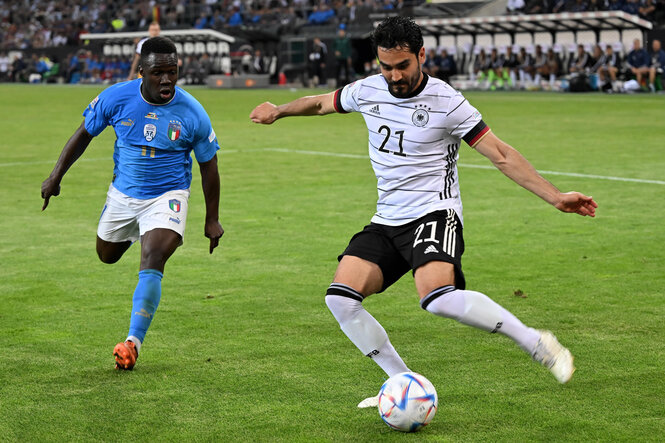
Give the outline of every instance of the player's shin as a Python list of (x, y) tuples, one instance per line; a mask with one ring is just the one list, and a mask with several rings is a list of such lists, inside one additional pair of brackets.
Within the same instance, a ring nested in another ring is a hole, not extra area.
[(493, 333), (498, 332), (514, 340), (525, 352), (532, 353), (540, 337), (539, 332), (526, 326), (512, 314), (484, 294), (474, 291), (456, 289), (452, 286), (446, 286), (436, 289), (422, 299), (420, 303), (422, 308), (436, 315), (455, 319), (461, 323)]
[(139, 280), (134, 293), (132, 311), (128, 339), (134, 342), (138, 351), (139, 351), (158, 305), (161, 297), (161, 282), (163, 274), (155, 269), (147, 269), (139, 272)]
[(390, 342), (385, 330), (372, 315), (365, 310), (361, 303), (363, 297), (350, 287), (333, 282), (325, 298), (328, 307), (340, 325), (341, 329), (363, 354), (373, 359), (384, 371), (389, 376), (409, 370)]

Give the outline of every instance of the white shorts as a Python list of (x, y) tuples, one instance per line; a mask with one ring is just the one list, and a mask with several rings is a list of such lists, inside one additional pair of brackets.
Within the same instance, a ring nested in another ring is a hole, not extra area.
[(97, 234), (103, 241), (118, 243), (128, 241), (135, 242), (148, 231), (158, 228), (169, 229), (178, 233), (183, 239), (185, 229), (188, 207), (189, 190), (182, 190), (170, 191), (158, 197), (149, 199), (138, 199), (130, 197), (119, 191), (111, 184), (107, 194), (107, 199), (100, 217)]

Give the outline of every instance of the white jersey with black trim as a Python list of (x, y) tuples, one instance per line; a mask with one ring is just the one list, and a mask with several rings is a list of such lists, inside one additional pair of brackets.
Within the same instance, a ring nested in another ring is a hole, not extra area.
[(489, 129), (482, 120), (481, 114), (456, 90), (443, 81), (425, 75), (419, 87), (408, 98), (396, 98), (389, 92), (387, 82), (380, 73), (349, 84), (335, 93), (335, 111), (344, 113), (354, 111), (362, 113), (369, 131), (369, 155), (377, 180), (378, 195), (377, 210), (371, 222), (393, 226), (403, 225), (434, 211), (451, 208), (463, 219), (457, 168), (461, 139), (473, 146)]

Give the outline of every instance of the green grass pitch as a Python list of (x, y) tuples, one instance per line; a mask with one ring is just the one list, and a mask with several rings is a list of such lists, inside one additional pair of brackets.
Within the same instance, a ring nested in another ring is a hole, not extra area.
[(496, 133), (520, 151), (559, 188), (592, 194), (600, 206), (595, 220), (561, 213), (486, 166), (490, 163), (465, 145), (461, 150), (460, 173), (465, 215), (465, 271), (469, 287), (486, 293), (532, 327), (551, 329), (575, 355), (578, 370), (570, 384), (563, 386), (504, 337), (485, 333), (421, 311), (410, 274), (382, 295), (370, 297), (364, 305), (382, 323), (409, 367), (427, 376), (439, 390), (439, 410), (431, 425), (413, 436), (391, 431), (373, 410), (358, 410), (355, 403), (379, 390), (385, 374), (346, 339), (324, 304), (324, 294), (336, 267), (336, 256), (372, 216), (376, 199), (375, 179), (366, 156), (366, 130), (360, 114), (285, 119), (272, 126), (253, 125), (247, 117), (253, 107), (266, 99), (280, 104), (312, 91), (234, 91), (190, 89), (208, 110), (221, 143), (222, 223), (227, 233), (212, 257), (203, 234), (203, 199), (196, 165), (185, 242), (166, 266), (162, 300), (134, 372), (113, 371), (112, 347), (126, 335), (139, 258), (136, 244), (115, 266), (99, 263), (94, 248), (97, 221), (112, 172), (113, 131), (107, 128), (66, 176), (59, 195), (42, 214), (40, 188), (66, 140), (80, 123), (82, 110), (102, 87), (0, 85), (0, 201), (3, 207), (0, 228), (0, 441), (661, 441), (665, 432), (665, 228), (665, 162), (664, 139), (665, 104), (662, 97), (521, 93), (466, 93)]

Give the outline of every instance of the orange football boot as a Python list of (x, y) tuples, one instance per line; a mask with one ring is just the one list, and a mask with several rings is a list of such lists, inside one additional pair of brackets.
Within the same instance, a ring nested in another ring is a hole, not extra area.
[(115, 356), (115, 369), (122, 370), (132, 370), (135, 364), (138, 357), (138, 352), (133, 341), (127, 341), (118, 343), (115, 347), (113, 351), (113, 355)]

